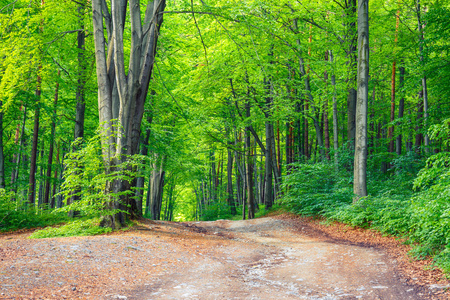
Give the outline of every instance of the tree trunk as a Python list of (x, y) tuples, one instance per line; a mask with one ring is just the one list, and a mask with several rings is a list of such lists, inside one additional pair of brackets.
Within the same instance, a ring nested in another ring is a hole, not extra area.
[[(390, 116), (390, 120), (391, 124), (394, 122), (395, 118), (395, 86), (396, 66), (396, 61), (394, 60), (392, 67), (391, 88), (391, 101)], [(389, 143), (388, 152), (393, 153), (394, 151), (394, 138), (393, 140), (394, 127), (395, 126), (391, 125), (388, 130), (388, 139)]]
[(292, 122), (286, 122), (285, 126), (286, 126), (286, 152), (286, 173), (289, 174), (290, 174), (292, 159), (293, 142), (292, 135), (293, 128), (292, 127)]
[(232, 149), (231, 151), (232, 142), (229, 142), (228, 145), (227, 153), (228, 157), (227, 164), (227, 198), (228, 206), (230, 207), (230, 211), (232, 215), (236, 215), (236, 208), (234, 198), (233, 184), (232, 180), (233, 162), (234, 159)]
[[(44, 168), (43, 161), (44, 161), (44, 157), (45, 141), (46, 140), (42, 139), (42, 144), (40, 154), (40, 160), (39, 158), (40, 165), (39, 170), (40, 168), (39, 180), (38, 199), (38, 207), (41, 208), (42, 208), (43, 201), (44, 195), (44, 182), (43, 178), (44, 172), (43, 173)], [(45, 132), (46, 130), (45, 126), (42, 131)]]
[(358, 201), (360, 197), (367, 196), (366, 170), (367, 168), (367, 121), (368, 99), (369, 53), (369, 9), (368, 11), (369, 4), (368, 0), (360, 0), (358, 4), (358, 54), (357, 95), (356, 118), (355, 148), (354, 171), (354, 202)]
[[(138, 216), (142, 216), (143, 214), (142, 208), (143, 206), (143, 198), (145, 181), (145, 177), (142, 175), (138, 177), (137, 176), (136, 183), (135, 200), (135, 204), (137, 211), (134, 213)], [(149, 127), (146, 131), (146, 134), (143, 142), (141, 146), (140, 154), (144, 156), (148, 156), (148, 149), (151, 130), (150, 128), (150, 124), (151, 126), (153, 118), (151, 113), (147, 117), (147, 122), (149, 123)], [(144, 172), (145, 168), (145, 167), (139, 171)], [(152, 91), (152, 94), (154, 94), (154, 91)]]
[(422, 96), (423, 98), (423, 92), (422, 89), (419, 93), (418, 101), (417, 106), (417, 124), (415, 129), (416, 133), (415, 140), (415, 144), (416, 152), (420, 153), (420, 148), (422, 144), (423, 140), (423, 136), (422, 132), (423, 128), (423, 113), (424, 109), (423, 102)]
[[(165, 172), (163, 169), (163, 157), (160, 157), (159, 160), (157, 159), (153, 165), (153, 170), (150, 178), (149, 187), (149, 192), (147, 195), (147, 203), (149, 203), (147, 210), (150, 214), (151, 220), (160, 220), (161, 207), (162, 203), (163, 192)], [(159, 167), (157, 166), (159, 162)]]
[(267, 120), (265, 126), (266, 137), (265, 170), (265, 183), (264, 198), (264, 202), (266, 206), (266, 209), (273, 207), (274, 200), (272, 180), (272, 175), (273, 171), (272, 164), (272, 155), (273, 149), (272, 151), (271, 134), (271, 129), (270, 131), (271, 123)]
[[(296, 41), (298, 49), (300, 54), (299, 59), (299, 72), (304, 81), (305, 90), (306, 92), (306, 96), (304, 100), (304, 108), (305, 116), (307, 116), (309, 115), (309, 104), (312, 107), (314, 116), (315, 108), (313, 105), (313, 96), (311, 92), (309, 72), (310, 71), (306, 72), (304, 60), (301, 53), (302, 53), (300, 45), (300, 41), (298, 38)], [(308, 121), (306, 117), (305, 118), (304, 123), (304, 139), (305, 157), (309, 160), (311, 151), (308, 151), (309, 134), (308, 129), (309, 131)], [(318, 128), (320, 127), (317, 118), (313, 117), (312, 116), (313, 122), (316, 129), (316, 138), (319, 143), (323, 148), (323, 140), (321, 130)], [(293, 28), (298, 31), (297, 19), (294, 19)]]
[[(41, 78), (39, 73), (37, 79), (37, 88), (35, 94), (36, 98), (34, 122), (33, 134), (32, 147), (30, 158), (30, 165), (29, 182), (28, 199), (28, 203), (34, 207), (35, 202), (36, 190), (36, 179), (37, 153), (38, 142), (39, 130), (40, 106), (41, 86)], [(40, 72), (40, 66), (38, 72)]]
[[(324, 73), (324, 78), (326, 85), (326, 91), (323, 109), (323, 124), (324, 130), (323, 128), (325, 147), (325, 155), (328, 160), (330, 160), (329, 150), (330, 150), (329, 126), (328, 113), (328, 72), (326, 69)], [(326, 63), (328, 63), (329, 57), (329, 51), (325, 51), (325, 59)]]
[[(392, 66), (391, 88), (391, 108), (390, 121), (392, 125), (395, 119), (395, 95), (396, 89), (395, 91), (396, 85), (396, 59), (394, 56), (394, 60)], [(388, 135), (389, 143), (389, 152), (392, 153), (394, 152), (394, 125), (389, 126), (389, 137)], [(399, 15), (400, 11), (398, 9), (396, 16), (396, 29), (395, 34), (394, 47), (396, 48), (398, 37), (399, 19)], [(394, 55), (396, 54), (394, 51)]]
[[(247, 178), (246, 180), (247, 184), (247, 193), (248, 215), (248, 219), (253, 219), (255, 216), (254, 194), (253, 173), (253, 157), (251, 147), (251, 134), (250, 130), (247, 125), (246, 130), (245, 143), (247, 162), (247, 170), (246, 174)], [(245, 104), (246, 110), (246, 118), (249, 119), (250, 117), (250, 104), (247, 100)]]
[(277, 145), (277, 171), (280, 176), (281, 176), (282, 170), (282, 158), (281, 153), (280, 136), (280, 124), (278, 119), (277, 124), (277, 141), (276, 139)]
[[(338, 127), (338, 116), (336, 90), (336, 84), (335, 75), (334, 70), (331, 76), (331, 83), (333, 87), (333, 138), (334, 156), (334, 160), (336, 167), (337, 168), (339, 160), (338, 155), (339, 144)], [(329, 52), (330, 63), (333, 64), (333, 53), (330, 49)]]
[(355, 145), (356, 125), (356, 115), (357, 95), (357, 91), (355, 90), (356, 78), (356, 71), (357, 61), (356, 52), (357, 48), (355, 42), (356, 41), (355, 36), (357, 32), (354, 20), (356, 15), (357, 5), (357, 0), (351, 0), (346, 2), (347, 4), (346, 8), (347, 28), (346, 40), (347, 48), (346, 52), (348, 60), (347, 62), (348, 66), (347, 89), (348, 94), (347, 99), (347, 141), (349, 142), (348, 146), (353, 150)]
[[(19, 122), (17, 125), (17, 129), (16, 127), (14, 146), (15, 145), (14, 151), (11, 163), (12, 164), (11, 179), (10, 184), (11, 190), (15, 193), (17, 192), (16, 185), (16, 181), (19, 169), (18, 170), (18, 166), (20, 163), (20, 156), (22, 144), (23, 139), (21, 138), (23, 133), (25, 124), (24, 125), (26, 118), (26, 106), (24, 109), (24, 119), (22, 123), (22, 135), (20, 130), (21, 126)], [(24, 106), (23, 105), (19, 108), (21, 112)], [(19, 142), (19, 138), (20, 140), (20, 145)]]
[[(61, 183), (63, 178), (64, 172), (64, 158), (66, 149), (63, 147), (62, 146), (61, 156), (61, 161), (60, 166), (59, 178), (57, 182)], [(59, 194), (55, 200), (55, 202), (56, 208), (60, 208), (63, 207), (64, 201), (63, 196)], [(60, 184), (58, 187), (58, 192), (60, 192)], [(59, 159), (59, 150), (58, 153), (57, 160)], [(59, 147), (57, 148), (59, 149)]]
[[(317, 116), (313, 118), (313, 123), (315, 128), (316, 134), (316, 139), (318, 146), (320, 155), (320, 159), (321, 161), (324, 156), (324, 145), (323, 138), (322, 129), (319, 122), (319, 116)], [(317, 147), (316, 148), (317, 150)]]
[[(85, 75), (86, 71), (85, 46), (85, 30), (84, 21), (85, 7), (86, 5), (85, 0), (83, 0), (77, 4), (79, 4), (77, 11), (78, 15), (78, 25), (80, 29), (77, 33), (77, 47), (78, 53), (77, 62), (78, 66), (77, 74), (76, 105), (74, 133), (74, 139), (77, 143), (72, 150), (77, 152), (82, 146), (82, 141), (84, 137), (85, 106)], [(67, 199), (67, 205), (80, 200), (81, 187), (77, 187), (74, 191), (71, 197)], [(68, 212), (70, 217), (75, 217), (81, 212), (72, 210)], [(79, 174), (75, 175), (79, 177)], [(77, 165), (76, 169), (78, 169)]]
[[(416, 8), (418, 25), (419, 37), (419, 44), (420, 60), (422, 68), (425, 67), (423, 46), (424, 42), (424, 38), (423, 25), (421, 21), (421, 13), (420, 0), (417, 0), (417, 6)], [(422, 87), (423, 106), (424, 122), (424, 126), (426, 131), (428, 128), (428, 98), (427, 79), (424, 70), (422, 70), (422, 81), (421, 79)], [(424, 137), (424, 141), (425, 151), (428, 152), (429, 150), (429, 136), (425, 131)]]
[[(51, 127), (51, 133), (49, 149), (47, 169), (46, 175), (46, 179), (45, 192), (43, 203), (46, 209), (49, 207), (50, 190), (51, 180), (51, 175), (53, 158), (54, 144), (54, 140), (56, 124), (56, 120), (57, 116), (56, 117), (57, 108), (58, 96), (59, 82), (57, 82), (55, 92), (53, 105), (54, 105), (52, 120)], [(60, 74), (60, 71), (58, 71), (58, 78)]]
[(85, 137), (84, 136), (85, 104), (85, 80), (86, 82), (85, 73), (86, 69), (85, 46), (85, 28), (84, 24), (85, 4), (85, 0), (81, 0), (78, 4), (79, 4), (78, 11), (78, 21), (80, 29), (77, 33), (78, 64), (78, 74), (76, 96), (76, 102), (77, 100), (76, 108), (75, 121), (74, 136), (74, 140)]
[[(116, 169), (127, 171), (123, 165), (129, 156), (138, 153), (142, 118), (144, 111), (144, 105), (153, 68), (159, 31), (163, 18), (163, 11), (165, 7), (165, 0), (149, 1), (146, 6), (144, 21), (141, 21), (141, 7), (138, 0), (130, 0), (129, 16), (130, 20), (130, 26), (125, 28), (125, 19), (127, 7), (127, 1), (121, 0), (112, 0), (112, 8), (110, 12), (105, 0), (92, 0), (93, 21), (99, 106), (99, 120), (102, 127), (102, 150), (107, 174)], [(106, 208), (112, 210), (118, 208), (119, 202), (128, 214), (132, 216), (131, 205), (132, 198), (125, 192), (131, 188), (129, 182), (117, 178), (107, 186), (106, 193), (111, 195), (112, 191), (122, 194), (119, 198), (110, 196), (110, 200), (106, 204)], [(131, 29), (131, 38), (129, 64), (127, 69), (125, 65), (124, 46), (124, 29)], [(120, 221), (121, 225), (125, 225), (126, 216), (120, 213), (116, 216), (105, 216), (102, 226), (115, 227), (116, 219)], [(104, 27), (106, 27), (108, 39), (107, 46), (105, 40)], [(113, 119), (117, 119), (116, 127), (113, 123)]]
[[(21, 159), (22, 155), (22, 150), (24, 149), (25, 139), (25, 129), (27, 114), (27, 108), (25, 105), (23, 112), (23, 118), (21, 128), (20, 137), (20, 141), (19, 146), (16, 153), (14, 153), (13, 158), (13, 162), (12, 166), (13, 170), (11, 174), (11, 190), (14, 194), (14, 200), (13, 198), (14, 201), (16, 196), (18, 185), (18, 180), (20, 168)], [(19, 133), (17, 129), (15, 138), (16, 140), (16, 145), (19, 138)], [(20, 126), (20, 124), (17, 125)]]
[(4, 151), (3, 138), (3, 117), (4, 113), (2, 109), (3, 107), (2, 101), (0, 99), (0, 189), (5, 189), (5, 170), (4, 165), (5, 167), (4, 160), (4, 154), (3, 149)]
[[(50, 203), (50, 208), (55, 208), (56, 201), (56, 192), (58, 184), (58, 167), (55, 167), (54, 174), (54, 179), (52, 195)], [(57, 164), (59, 164), (60, 149), (58, 144), (57, 148), (56, 161)]]
[[(400, 74), (399, 79), (399, 87), (402, 95), (399, 101), (399, 105), (398, 118), (401, 119), (403, 118), (404, 110), (404, 102), (403, 91), (404, 83), (405, 69), (402, 65), (401, 67), (399, 67)], [(400, 132), (396, 139), (396, 151), (397, 155), (401, 155), (402, 147), (402, 133), (400, 129), (399, 133)], [(401, 123), (400, 122), (398, 126), (401, 130)]]

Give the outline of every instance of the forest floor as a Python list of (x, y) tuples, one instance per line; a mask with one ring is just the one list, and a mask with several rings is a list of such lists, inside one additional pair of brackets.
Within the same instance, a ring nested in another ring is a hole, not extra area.
[(450, 299), (450, 294), (447, 290), (450, 284), (439, 271), (431, 267), (429, 261), (411, 261), (406, 254), (410, 247), (391, 237), (384, 237), (371, 230), (356, 229), (340, 224), (328, 226), (322, 225), (319, 220), (306, 219), (287, 214), (283, 214), (251, 220), (241, 221), (190, 222), (182, 223), (143, 220), (131, 230), (101, 236), (42, 239), (36, 240), (26, 239), (30, 231), (0, 234), (0, 299), (347, 299)]

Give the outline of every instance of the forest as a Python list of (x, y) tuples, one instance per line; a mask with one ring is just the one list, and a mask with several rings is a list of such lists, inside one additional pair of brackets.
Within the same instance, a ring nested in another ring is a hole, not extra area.
[(438, 0), (308, 0), (188, 1), (90, 0), (0, 0), (0, 231), (65, 223), (65, 225), (40, 231), (41, 236), (100, 233), (127, 227), (130, 221), (143, 217), (155, 220), (180, 221), (255, 218), (270, 211), (282, 209), (306, 216), (322, 217), (356, 226), (374, 228), (384, 233), (404, 237), (414, 246), (411, 255), (419, 259), (431, 256), (440, 267), (450, 273), (450, 2)]

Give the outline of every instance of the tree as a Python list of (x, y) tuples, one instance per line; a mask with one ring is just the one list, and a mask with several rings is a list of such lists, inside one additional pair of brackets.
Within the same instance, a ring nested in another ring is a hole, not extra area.
[(367, 196), (367, 184), (366, 180), (367, 158), (368, 153), (367, 146), (367, 121), (368, 99), (369, 62), (369, 25), (368, 21), (369, 15), (369, 0), (359, 0), (358, 5), (358, 53), (357, 94), (356, 115), (355, 148), (354, 171), (354, 182), (353, 189), (355, 196), (354, 201), (356, 202), (361, 197)]
[[(129, 6), (130, 24), (130, 31), (129, 36), (126, 32), (127, 0), (113, 0), (110, 9), (105, 0), (93, 0), (92, 5), (97, 72), (99, 113), (99, 120), (102, 127), (102, 150), (107, 174), (128, 167), (124, 166), (130, 156), (138, 153), (141, 125), (145, 102), (152, 73), (160, 27), (162, 23), (165, 0), (148, 1), (143, 23), (141, 19), (141, 9), (139, 0), (130, 0)], [(117, 178), (108, 184), (106, 192), (112, 196), (107, 205), (107, 209), (114, 210), (120, 208), (133, 216), (134, 212), (129, 209), (133, 200), (130, 196), (131, 189), (130, 184), (127, 180)], [(102, 225), (115, 228), (117, 220), (123, 226), (127, 217), (120, 211), (116, 216), (112, 214), (104, 218)], [(125, 50), (127, 36), (130, 38), (129, 64), (127, 73), (125, 63)], [(107, 32), (107, 39), (105, 41), (104, 24)], [(112, 197), (113, 193), (120, 194), (120, 197)]]

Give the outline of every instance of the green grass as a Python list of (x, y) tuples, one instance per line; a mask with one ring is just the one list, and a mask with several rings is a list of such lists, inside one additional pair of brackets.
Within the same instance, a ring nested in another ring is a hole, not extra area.
[(73, 220), (68, 223), (58, 227), (48, 227), (44, 229), (36, 231), (28, 237), (32, 239), (61, 237), (78, 236), (89, 236), (108, 233), (112, 231), (111, 228), (105, 228), (99, 226), (100, 218), (92, 218), (88, 219), (83, 219)]

